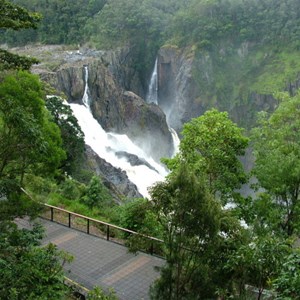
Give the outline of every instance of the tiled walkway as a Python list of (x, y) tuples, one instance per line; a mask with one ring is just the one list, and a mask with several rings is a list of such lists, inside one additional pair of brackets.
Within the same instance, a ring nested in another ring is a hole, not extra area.
[[(94, 286), (100, 286), (104, 288), (113, 288), (120, 300), (144, 300), (149, 299), (148, 293), (150, 285), (160, 274), (153, 268), (156, 266), (162, 266), (165, 260), (142, 253), (135, 254), (129, 253), (126, 247), (81, 232), (46, 220), (41, 220), (46, 229), (47, 236), (43, 241), (44, 244), (51, 242), (57, 245), (59, 249), (64, 249), (74, 256), (74, 261), (65, 268), (68, 272), (66, 276), (91, 290)], [(17, 223), (23, 227), (28, 227), (27, 221), (18, 219)]]

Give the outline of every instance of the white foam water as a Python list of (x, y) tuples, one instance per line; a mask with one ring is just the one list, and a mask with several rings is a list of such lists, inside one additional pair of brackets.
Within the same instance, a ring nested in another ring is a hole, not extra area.
[[(92, 115), (89, 108), (85, 106), (77, 104), (69, 104), (81, 128), (85, 135), (85, 143), (91, 147), (97, 154), (115, 167), (120, 168), (126, 172), (129, 179), (131, 181), (136, 185), (140, 193), (145, 197), (149, 197), (148, 188), (158, 181), (163, 181), (168, 172), (159, 164), (155, 162), (152, 158), (148, 156), (127, 137), (129, 136), (110, 133), (106, 132)], [(121, 158), (115, 154), (119, 151), (125, 151), (129, 153), (134, 154), (141, 158), (145, 159), (155, 170), (151, 169), (145, 165), (132, 166), (125, 157)]]

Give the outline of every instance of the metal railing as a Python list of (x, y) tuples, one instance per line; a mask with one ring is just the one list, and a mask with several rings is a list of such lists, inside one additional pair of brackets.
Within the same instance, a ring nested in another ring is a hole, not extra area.
[(161, 255), (161, 247), (164, 241), (160, 239), (142, 234), (128, 229), (124, 228), (105, 222), (72, 212), (52, 205), (44, 204), (46, 208), (45, 211), (41, 217), (49, 220), (69, 227), (70, 228), (76, 229), (86, 233), (106, 239), (108, 241), (112, 241), (130, 247), (130, 237), (135, 237), (147, 240), (146, 244), (149, 245), (146, 249), (137, 249), (148, 252), (152, 255), (154, 254)]

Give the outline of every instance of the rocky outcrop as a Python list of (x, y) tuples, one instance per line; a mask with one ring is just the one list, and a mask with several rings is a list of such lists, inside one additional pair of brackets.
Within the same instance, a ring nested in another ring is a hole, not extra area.
[(120, 201), (125, 198), (130, 198), (143, 197), (138, 191), (137, 187), (127, 178), (126, 172), (114, 167), (103, 159), (98, 156), (90, 147), (86, 145), (85, 154), (85, 162), (86, 160), (85, 167), (90, 171), (94, 172), (101, 177), (103, 182), (106, 186), (112, 193), (117, 201)]
[(172, 136), (166, 121), (166, 117), (162, 110), (156, 105), (152, 103), (148, 104), (141, 98), (133, 93), (128, 91), (123, 93), (122, 107), (125, 127), (123, 128), (123, 132), (127, 134), (132, 140), (150, 156), (157, 161), (159, 161), (161, 157), (170, 157), (173, 152), (173, 143)]
[(95, 61), (88, 65), (88, 70), (89, 76), (88, 81), (90, 93), (90, 104), (93, 115), (98, 121), (101, 125), (106, 131), (112, 131), (117, 133), (121, 132), (125, 125), (124, 122), (124, 117), (122, 114), (122, 99), (123, 89), (118, 84), (113, 76), (107, 67), (100, 61)]
[(300, 78), (298, 79), (297, 80), (293, 82), (289, 82), (287, 85), (287, 90), (291, 95), (295, 95), (299, 89), (300, 87)]
[(123, 48), (119, 48), (114, 51), (107, 51), (103, 53), (102, 57), (102, 61), (107, 67), (110, 73), (118, 85), (125, 90), (131, 91), (138, 95), (142, 96), (146, 94), (143, 88), (143, 84), (140, 79), (137, 71), (133, 68), (134, 62), (134, 54), (131, 53), (132, 50), (128, 47)]
[(272, 112), (276, 108), (278, 104), (278, 100), (275, 99), (272, 95), (258, 94), (254, 92), (250, 94), (247, 102), (238, 104), (232, 109), (231, 108), (230, 114), (233, 120), (242, 127), (245, 128), (249, 127), (249, 124), (254, 125), (256, 124), (257, 114), (258, 111), (263, 111)]
[(125, 151), (119, 151), (115, 153), (118, 158), (126, 158), (128, 162), (129, 162), (131, 166), (139, 166), (143, 165), (154, 171), (158, 173), (158, 171), (148, 163), (145, 159), (141, 158), (140, 158), (136, 155), (129, 153)]

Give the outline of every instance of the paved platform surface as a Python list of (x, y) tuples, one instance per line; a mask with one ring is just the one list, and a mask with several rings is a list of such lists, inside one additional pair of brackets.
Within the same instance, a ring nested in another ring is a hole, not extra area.
[[(47, 237), (43, 240), (43, 244), (52, 243), (57, 245), (59, 249), (64, 249), (74, 256), (74, 260), (71, 264), (66, 266), (67, 277), (79, 283), (89, 289), (98, 286), (105, 288), (113, 288), (120, 300), (144, 300), (149, 299), (148, 292), (150, 286), (159, 275), (155, 268), (164, 265), (164, 260), (160, 258), (142, 253), (133, 254), (128, 252), (127, 248), (121, 245), (98, 238), (53, 222), (41, 219), (40, 222), (45, 226)], [(28, 227), (29, 225), (27, 221), (18, 219), (17, 222), (19, 226)]]

